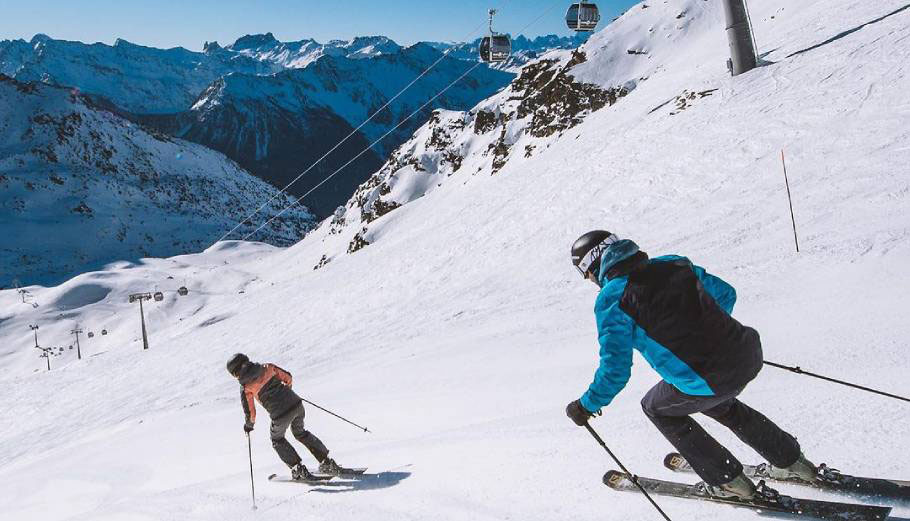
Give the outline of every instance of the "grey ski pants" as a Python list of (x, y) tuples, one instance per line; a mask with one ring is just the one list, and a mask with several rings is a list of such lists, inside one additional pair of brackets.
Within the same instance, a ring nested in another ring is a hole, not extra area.
[(797, 440), (760, 413), (740, 402), (736, 397), (741, 393), (742, 389), (721, 396), (693, 396), (684, 394), (662, 380), (646, 394), (641, 403), (644, 412), (705, 482), (711, 485), (719, 485), (729, 482), (744, 471), (742, 465), (731, 453), (704, 430), (690, 415), (701, 412), (730, 429), (745, 443), (776, 467), (788, 467), (797, 461), (801, 452)]
[(316, 436), (304, 428), (304, 419), (305, 413), (302, 401), (297, 406), (281, 416), (272, 420), (270, 431), (272, 445), (282, 461), (291, 468), (301, 462), (299, 454), (285, 437), (286, 431), (290, 428), (293, 436), (307, 448), (320, 464), (328, 455), (328, 449)]

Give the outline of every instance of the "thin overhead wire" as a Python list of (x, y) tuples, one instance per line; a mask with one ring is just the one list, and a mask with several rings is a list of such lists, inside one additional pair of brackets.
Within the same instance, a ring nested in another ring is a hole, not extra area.
[[(483, 63), (478, 61), (477, 63), (435, 95), (428, 101), (401, 121), (355, 156), (293, 202), (278, 213), (270, 218), (250, 233), (243, 237), (244, 241), (250, 238), (283, 214), (300, 203), (306, 197), (358, 159), (386, 137), (399, 128), (406, 122), (422, 111), (440, 96)], [(556, 6), (561, 0), (555, 0), (539, 15), (533, 20), (518, 30), (519, 34), (538, 22)]]
[(368, 146), (346, 163), (337, 169), (319, 183), (312, 188), (278, 213), (269, 219), (252, 232), (244, 236), (242, 240), (246, 240), (292, 208), (317, 189), (366, 153), (385, 138), (399, 128), (413, 117), (421, 112), (430, 105), (446, 91), (472, 72), (482, 63), (478, 62), (460, 76), (444, 88), (419, 108), (410, 114)]
[[(253, 212), (235, 225), (232, 229), (220, 237), (215, 243), (224, 240), (257, 214), (270, 203), (286, 191), (314, 168), (366, 125), (421, 79), (425, 76), (447, 57), (458, 46), (452, 46), (445, 50), (442, 55), (383, 105), (329, 150), (303, 171), (279, 191), (273, 195)], [(468, 40), (486, 23), (484, 22), (477, 25), (467, 36)], [(509, 1), (504, 0), (503, 4)]]

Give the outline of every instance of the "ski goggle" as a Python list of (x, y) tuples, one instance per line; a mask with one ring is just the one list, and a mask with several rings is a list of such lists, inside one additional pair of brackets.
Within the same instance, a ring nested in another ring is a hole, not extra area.
[(587, 278), (590, 267), (594, 264), (611, 245), (619, 241), (619, 237), (614, 234), (612, 234), (603, 241), (590, 250), (579, 262), (576, 266), (576, 268), (582, 276), (583, 278)]

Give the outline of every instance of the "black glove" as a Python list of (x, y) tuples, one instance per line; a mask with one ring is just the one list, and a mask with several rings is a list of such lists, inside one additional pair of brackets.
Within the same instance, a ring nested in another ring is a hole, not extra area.
[(243, 428), (245, 433), (249, 433), (254, 430), (254, 426), (253, 423), (252, 423), (249, 422), (245, 423)]
[(566, 415), (578, 426), (585, 426), (590, 418), (595, 414), (590, 412), (581, 405), (580, 400), (575, 400), (567, 405), (566, 410)]

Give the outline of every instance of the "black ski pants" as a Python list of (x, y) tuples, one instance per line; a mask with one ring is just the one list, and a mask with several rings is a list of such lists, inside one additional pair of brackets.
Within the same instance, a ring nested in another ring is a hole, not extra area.
[(801, 451), (797, 440), (763, 415), (736, 399), (743, 389), (719, 396), (693, 396), (684, 394), (665, 381), (661, 381), (646, 394), (641, 403), (645, 413), (649, 418), (706, 483), (717, 486), (728, 482), (743, 472), (742, 464), (724, 447), (705, 431), (690, 415), (701, 412), (730, 429), (745, 443), (776, 467), (787, 467), (798, 461)]
[(286, 431), (290, 427), (293, 436), (307, 448), (320, 464), (328, 455), (328, 449), (316, 436), (304, 428), (304, 419), (305, 413), (303, 403), (301, 402), (282, 416), (272, 419), (270, 434), (273, 447), (283, 462), (290, 467), (295, 466), (302, 461), (296, 450), (285, 437)]

